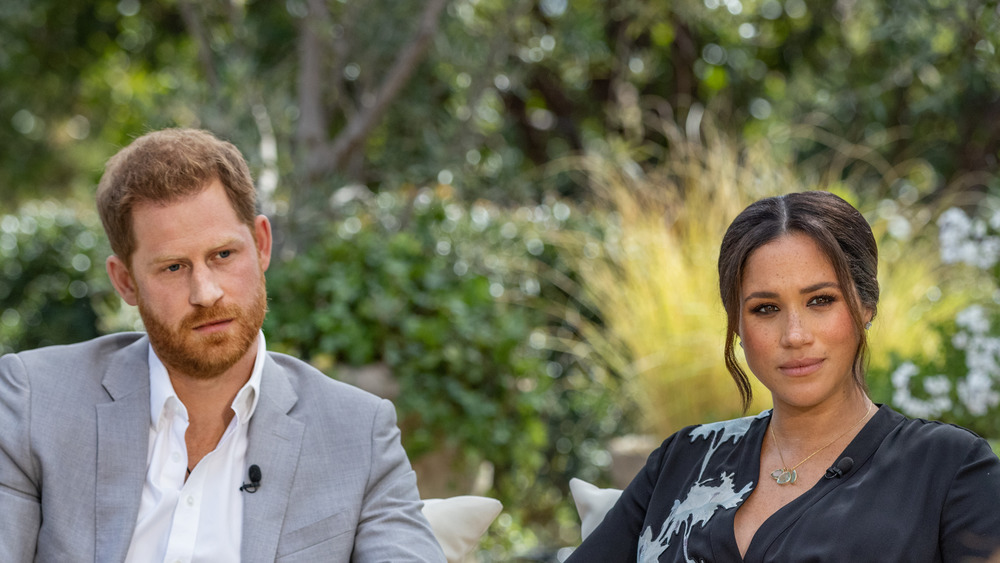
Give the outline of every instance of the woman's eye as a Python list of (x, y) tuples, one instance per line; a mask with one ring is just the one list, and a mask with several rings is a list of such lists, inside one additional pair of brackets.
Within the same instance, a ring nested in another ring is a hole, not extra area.
[(834, 302), (836, 300), (831, 296), (821, 295), (823, 296), (817, 296), (811, 299), (809, 302), (810, 305), (826, 305)]
[(753, 311), (755, 313), (764, 314), (773, 313), (778, 311), (778, 307), (774, 305), (770, 304), (763, 304), (765, 305), (760, 305), (754, 308)]

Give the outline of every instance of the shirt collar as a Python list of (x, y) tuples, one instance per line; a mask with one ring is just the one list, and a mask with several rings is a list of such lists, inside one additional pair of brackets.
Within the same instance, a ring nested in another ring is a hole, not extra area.
[[(168, 404), (174, 405), (186, 420), (186, 409), (177, 397), (172, 385), (165, 367), (154, 351), (151, 344), (148, 347), (148, 358), (150, 385), (150, 404), (151, 422), (154, 427), (158, 425), (162, 414)], [(263, 332), (259, 331), (257, 341), (257, 352), (250, 378), (237, 394), (231, 405), (240, 424), (247, 424), (255, 411), (260, 395), (260, 386), (266, 351), (266, 344)]]

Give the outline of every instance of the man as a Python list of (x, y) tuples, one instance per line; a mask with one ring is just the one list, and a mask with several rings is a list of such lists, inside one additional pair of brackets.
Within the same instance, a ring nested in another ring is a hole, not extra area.
[(261, 325), (267, 308), (264, 275), (270, 261), (272, 234), (268, 219), (256, 213), (255, 192), (246, 162), (235, 147), (201, 130), (166, 130), (142, 136), (109, 160), (97, 192), (98, 209), (114, 253), (105, 264), (113, 285), (125, 302), (138, 308), (148, 333), (115, 334), (78, 344), (24, 352), (0, 358), (0, 562), (167, 562), (444, 561), (444, 556), (421, 512), (414, 474), (401, 446), (391, 403), (330, 379), (299, 360), (266, 351)]

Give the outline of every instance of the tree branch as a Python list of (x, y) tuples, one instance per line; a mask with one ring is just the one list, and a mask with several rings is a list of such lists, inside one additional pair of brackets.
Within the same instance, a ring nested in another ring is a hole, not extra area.
[(315, 178), (332, 172), (343, 166), (354, 152), (361, 146), (410, 78), (425, 55), (438, 28), (441, 13), (449, 0), (427, 0), (416, 34), (410, 42), (399, 50), (395, 61), (387, 73), (375, 96), (374, 102), (356, 115), (351, 117), (347, 124), (326, 148), (312, 152), (307, 159), (307, 173), (310, 178)]
[(356, 113), (357, 109), (346, 89), (344, 72), (349, 59), (353, 54), (352, 46), (354, 38), (353, 34), (360, 12), (366, 8), (366, 4), (362, 2), (347, 2), (341, 13), (339, 31), (334, 33), (331, 50), (332, 54), (328, 71), (329, 75), (328, 82), (331, 90), (332, 102), (335, 111), (339, 111), (347, 120)]
[(327, 118), (323, 105), (322, 57), (323, 43), (317, 31), (317, 26), (329, 22), (327, 9), (323, 0), (308, 0), (308, 16), (302, 19), (300, 32), (299, 51), (299, 69), (297, 82), (300, 114), (296, 138), (307, 155), (313, 153), (324, 141)]
[(208, 36), (196, 11), (196, 7), (186, 0), (178, 0), (178, 5), (182, 18), (189, 33), (196, 41), (198, 45), (198, 56), (210, 86), (213, 91), (219, 91), (219, 78), (212, 57), (211, 45)]

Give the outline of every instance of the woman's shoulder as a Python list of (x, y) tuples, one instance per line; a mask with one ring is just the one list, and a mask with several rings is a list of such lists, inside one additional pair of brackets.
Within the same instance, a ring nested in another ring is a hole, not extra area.
[(882, 407), (890, 410), (899, 422), (898, 433), (912, 439), (927, 443), (938, 443), (945, 444), (954, 443), (968, 445), (985, 440), (973, 431), (958, 425), (941, 421), (907, 417), (892, 410), (887, 407)]
[(960, 462), (972, 451), (993, 454), (987, 441), (972, 431), (958, 425), (939, 421), (907, 417), (892, 410), (888, 406), (883, 406), (895, 423), (895, 429), (889, 434), (892, 438), (890, 444), (895, 448), (902, 448), (917, 456), (956, 460)]
[(702, 459), (706, 456), (711, 457), (723, 452), (731, 452), (735, 450), (742, 450), (744, 445), (759, 442), (759, 438), (746, 440), (748, 436), (754, 436), (766, 428), (766, 423), (772, 411), (768, 410), (757, 415), (688, 426), (679, 430), (664, 440), (651, 457), (661, 463), (676, 462), (676, 458), (688, 458), (692, 456)]
[(687, 436), (692, 442), (701, 439), (710, 440), (717, 439), (724, 442), (729, 441), (738, 442), (749, 433), (755, 423), (765, 423), (770, 417), (771, 411), (767, 410), (757, 415), (691, 426), (684, 429)]

